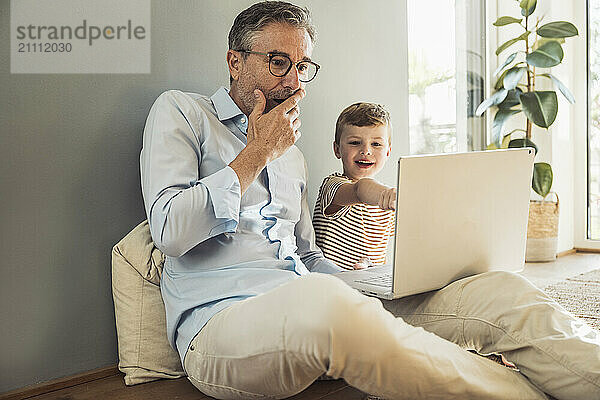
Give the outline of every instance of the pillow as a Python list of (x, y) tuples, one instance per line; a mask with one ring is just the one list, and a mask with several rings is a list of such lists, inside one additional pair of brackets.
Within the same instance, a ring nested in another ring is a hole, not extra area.
[(118, 343), (119, 362), (118, 367), (125, 375), (125, 385), (133, 385), (163, 378), (177, 378), (185, 376), (178, 353), (170, 346), (167, 338), (165, 312), (159, 285), (165, 256), (154, 246), (147, 221), (143, 221), (112, 248), (112, 287)]

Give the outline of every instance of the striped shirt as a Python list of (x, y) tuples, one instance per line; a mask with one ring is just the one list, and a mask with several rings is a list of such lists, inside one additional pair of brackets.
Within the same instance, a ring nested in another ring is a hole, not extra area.
[(354, 264), (364, 257), (368, 257), (373, 265), (380, 265), (385, 263), (385, 259), (388, 241), (394, 230), (394, 220), (395, 214), (393, 210), (383, 210), (378, 207), (364, 204), (357, 204), (345, 206), (333, 214), (326, 215), (324, 211), (331, 204), (338, 189), (341, 185), (352, 182), (349, 178), (339, 173), (335, 173), (325, 178), (320, 188), (313, 215), (313, 224), (316, 236), (316, 244), (320, 247), (326, 258), (343, 268), (352, 269)]

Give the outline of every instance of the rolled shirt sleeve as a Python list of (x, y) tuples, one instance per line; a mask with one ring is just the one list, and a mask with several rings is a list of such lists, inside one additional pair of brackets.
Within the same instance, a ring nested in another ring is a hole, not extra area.
[(241, 197), (239, 180), (235, 171), (226, 165), (203, 177), (199, 176), (199, 166), (202, 160), (202, 143), (207, 130), (208, 121), (202, 110), (184, 93), (177, 91), (168, 91), (159, 96), (150, 110), (144, 131), (144, 142), (140, 157), (142, 191), (152, 237), (156, 245), (161, 251), (170, 256), (179, 257), (203, 241), (225, 232), (235, 232), (238, 223)]
[(234, 170), (228, 166), (221, 170), (207, 177), (200, 180), (199, 184), (204, 185), (208, 190), (214, 213), (215, 220), (224, 220), (224, 222), (212, 227), (209, 236), (212, 237), (227, 232), (234, 232), (237, 225), (240, 209), (240, 193), (241, 189), (238, 177)]
[(328, 214), (324, 211), (330, 206), (338, 190), (342, 185), (353, 182), (351, 180), (338, 174), (334, 174), (325, 178), (319, 191), (319, 199), (320, 209), (318, 210), (323, 217), (334, 220), (342, 217), (347, 214), (351, 207), (350, 205), (344, 206), (332, 214)]

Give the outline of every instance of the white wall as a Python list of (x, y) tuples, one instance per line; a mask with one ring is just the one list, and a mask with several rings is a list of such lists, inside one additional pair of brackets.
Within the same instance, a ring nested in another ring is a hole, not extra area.
[(396, 177), (396, 161), (399, 155), (408, 152), (408, 83), (406, 11), (406, 1), (373, 0), (368, 2), (355, 0), (337, 1), (307, 0), (303, 3), (311, 9), (318, 31), (317, 44), (312, 56), (322, 67), (316, 80), (308, 84), (308, 94), (301, 104), (302, 136), (298, 144), (305, 156), (309, 170), (309, 203), (312, 211), (322, 178), (334, 171), (341, 171), (341, 164), (333, 154), (332, 145), (336, 120), (340, 112), (347, 106), (358, 101), (370, 101), (386, 105), (391, 114), (394, 129), (392, 151), (388, 164), (378, 177), (384, 182), (392, 186)]

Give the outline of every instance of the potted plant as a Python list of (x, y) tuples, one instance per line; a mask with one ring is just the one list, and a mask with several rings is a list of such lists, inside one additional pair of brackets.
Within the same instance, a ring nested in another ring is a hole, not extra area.
[[(520, 9), (520, 17), (505, 16), (499, 17), (492, 25), (499, 27), (517, 24), (523, 28), (523, 33), (505, 42), (498, 47), (495, 53), (499, 55), (517, 44), (521, 45), (525, 49), (512, 52), (493, 74), (498, 77), (494, 86), (495, 92), (481, 103), (476, 111), (476, 116), (481, 116), (484, 112), (492, 107), (497, 109), (493, 119), (490, 149), (522, 147), (533, 147), (537, 155), (538, 149), (532, 139), (532, 125), (548, 129), (555, 120), (558, 109), (558, 98), (555, 90), (536, 90), (536, 78), (548, 79), (572, 105), (575, 98), (561, 81), (546, 70), (561, 63), (564, 56), (562, 45), (566, 38), (578, 35), (578, 29), (572, 24), (565, 21), (558, 21), (541, 24), (545, 17), (537, 18), (534, 25), (532, 20), (537, 4), (537, 0), (516, 0)], [(558, 228), (558, 195), (555, 201), (545, 201), (552, 187), (553, 173), (550, 164), (543, 162), (535, 162), (531, 188), (543, 199), (541, 201), (531, 200), (530, 205), (526, 261), (549, 261), (555, 259)], [(526, 129), (515, 129), (507, 133), (502, 132), (505, 123), (509, 118), (522, 113), (526, 116)]]

